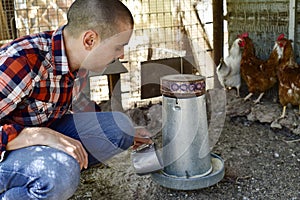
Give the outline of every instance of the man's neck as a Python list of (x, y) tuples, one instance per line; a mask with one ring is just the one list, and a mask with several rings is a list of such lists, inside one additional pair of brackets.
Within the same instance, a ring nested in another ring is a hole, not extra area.
[(78, 42), (77, 39), (71, 36), (70, 35), (66, 30), (63, 30), (64, 46), (65, 44), (66, 53), (68, 61), (69, 68), (71, 72), (73, 72), (79, 69), (80, 65), (80, 52), (77, 47)]

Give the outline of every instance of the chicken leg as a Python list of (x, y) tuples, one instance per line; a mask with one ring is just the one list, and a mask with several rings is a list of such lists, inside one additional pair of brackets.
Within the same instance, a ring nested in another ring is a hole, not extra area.
[(261, 98), (263, 97), (264, 93), (260, 93), (259, 97), (254, 101), (255, 104), (260, 103)]
[(240, 97), (240, 94), (238, 86), (236, 89), (236, 97)]
[[(285, 118), (286, 108), (286, 106), (283, 106), (282, 114), (281, 115), (279, 119), (281, 119)], [(299, 108), (300, 110), (300, 105)], [(300, 111), (299, 110), (299, 112), (300, 112)]]
[(254, 93), (249, 93), (244, 99), (244, 101), (247, 101), (253, 94)]

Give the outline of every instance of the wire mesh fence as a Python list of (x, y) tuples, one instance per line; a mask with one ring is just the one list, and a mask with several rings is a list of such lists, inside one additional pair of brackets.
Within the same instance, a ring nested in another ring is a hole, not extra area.
[[(149, 90), (143, 91), (144, 77), (151, 74), (155, 74), (159, 77), (164, 69), (157, 69), (153, 68), (149, 69), (144, 64), (150, 61), (154, 61), (159, 64), (165, 63), (166, 59), (178, 58), (179, 60), (183, 58), (194, 66), (194, 73), (199, 73), (208, 77), (213, 76), (213, 71), (214, 65), (211, 61), (211, 52), (212, 40), (207, 36), (212, 36), (211, 32), (207, 33), (211, 24), (205, 22), (213, 19), (204, 19), (205, 13), (200, 8), (207, 4), (211, 6), (211, 1), (199, 1), (187, 0), (183, 1), (177, 0), (151, 0), (145, 1), (125, 0), (124, 2), (133, 13), (135, 21), (135, 30), (131, 41), (128, 46), (128, 50), (125, 56), (129, 61), (126, 66), (129, 68), (129, 73), (123, 75), (130, 83), (130, 88), (129, 97), (131, 102), (138, 103), (146, 102), (140, 98), (145, 93), (150, 92)], [(183, 73), (184, 70), (179, 70), (178, 73)], [(182, 60), (178, 62), (184, 64)], [(158, 84), (159, 80), (154, 83)], [(203, 21), (200, 21), (201, 17)], [(166, 65), (160, 65), (163, 67)]]
[(1, 21), (0, 28), (0, 40), (2, 44), (8, 42), (6, 41), (16, 37), (15, 21), (14, 10), (14, 5), (13, 1), (7, 0), (3, 0), (1, 1), (0, 2), (0, 23)]
[(74, 0), (15, 0), (14, 4), (15, 8), (15, 13), (16, 19), (15, 17), (17, 33), (19, 36), (37, 32), (56, 29), (59, 26), (65, 24), (67, 20), (66, 15), (67, 10), (73, 1)]
[(248, 32), (250, 36), (254, 43), (257, 56), (263, 59), (267, 59), (268, 58), (276, 40), (279, 35), (283, 33), (288, 37), (289, 23), (289, 0), (227, 0), (227, 11), (226, 18), (228, 22), (229, 41), (231, 43), (235, 40), (237, 35), (246, 32)]

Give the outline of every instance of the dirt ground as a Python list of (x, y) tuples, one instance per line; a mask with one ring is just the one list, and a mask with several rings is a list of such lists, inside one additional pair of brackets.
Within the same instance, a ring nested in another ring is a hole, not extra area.
[(235, 97), (229, 91), (227, 106), (227, 113), (225, 123), (219, 139), (212, 151), (223, 158), (225, 165), (225, 176), (221, 181), (214, 185), (207, 188), (189, 191), (172, 190), (161, 186), (152, 180), (151, 175), (139, 176), (135, 174), (131, 165), (130, 154), (129, 150), (115, 157), (104, 166), (92, 168), (86, 171), (82, 172), (81, 182), (77, 191), (71, 200), (108, 200), (130, 199), (142, 200), (144, 199), (159, 200), (163, 199), (168, 200), (188, 199), (201, 200), (213, 199), (214, 200), (233, 199), (244, 200), (253, 199), (257, 200), (264, 199), (300, 200), (300, 186), (299, 182), (300, 172), (300, 134), (299, 136), (300, 121), (299, 117), (296, 113), (297, 109), (289, 108), (289, 113), (287, 118), (280, 121), (277, 119), (281, 112), (281, 108), (279, 104), (264, 100), (261, 104), (255, 105), (251, 102), (244, 103), (241, 99)]

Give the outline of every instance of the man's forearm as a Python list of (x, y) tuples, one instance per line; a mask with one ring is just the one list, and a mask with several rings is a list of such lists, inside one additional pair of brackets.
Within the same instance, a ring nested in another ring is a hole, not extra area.
[(88, 155), (86, 151), (82, 145), (80, 141), (74, 139), (60, 133), (49, 128), (45, 127), (31, 127), (27, 128), (24, 128), (16, 138), (9, 142), (6, 149), (9, 150), (13, 150), (35, 145), (45, 145), (63, 151), (68, 154), (74, 157), (79, 163), (81, 168), (87, 168), (88, 164)]
[(18, 136), (7, 144), (7, 150), (13, 150), (25, 147), (36, 145), (49, 145), (49, 139), (51, 135), (57, 135), (59, 134), (55, 131), (51, 129), (44, 127), (27, 127), (22, 130)]

